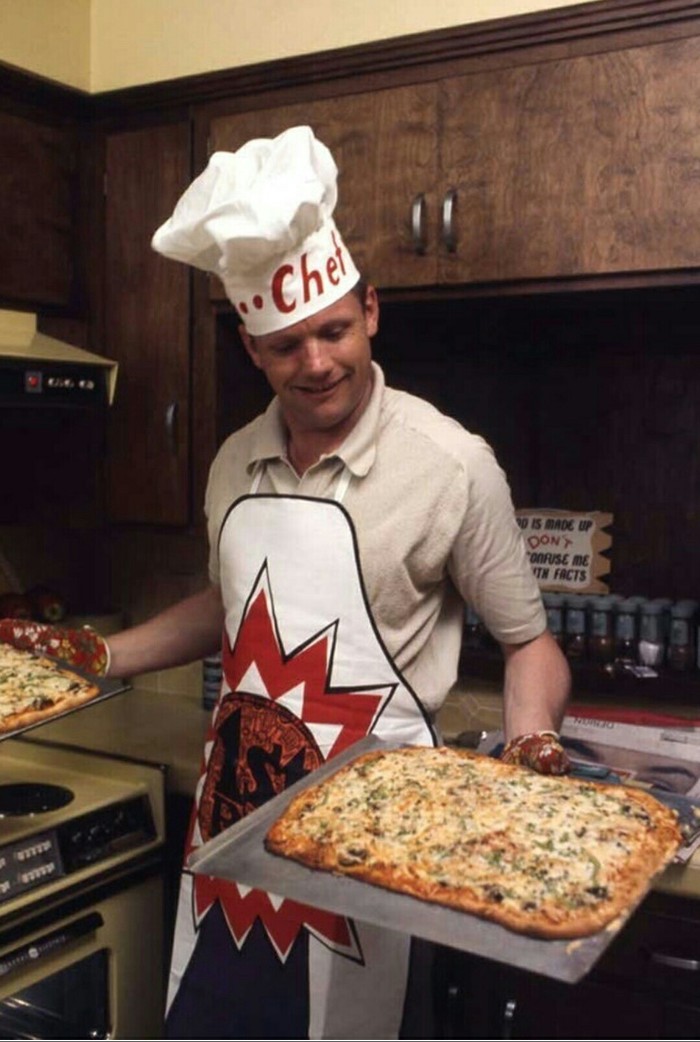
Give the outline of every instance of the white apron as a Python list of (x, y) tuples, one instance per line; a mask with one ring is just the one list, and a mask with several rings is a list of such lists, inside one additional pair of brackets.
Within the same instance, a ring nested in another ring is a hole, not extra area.
[[(362, 580), (354, 527), (339, 502), (299, 497), (253, 495), (237, 500), (225, 518), (220, 533), (221, 584), (225, 613), (222, 692), (207, 736), (187, 848), (188, 853), (370, 732), (392, 741), (433, 745), (436, 737), (417, 698), (393, 664), (374, 623)], [(238, 884), (183, 872), (168, 996), (167, 1038), (398, 1038), (403, 1011), (410, 944), (408, 936), (348, 919)], [(336, 499), (343, 494), (350, 476), (344, 471)]]

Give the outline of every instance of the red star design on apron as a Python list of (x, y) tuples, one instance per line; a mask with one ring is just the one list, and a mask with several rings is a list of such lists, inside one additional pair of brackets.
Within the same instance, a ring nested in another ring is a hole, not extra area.
[[(338, 621), (333, 621), (287, 655), (277, 629), (267, 570), (263, 568), (248, 603), (233, 646), (225, 637), (223, 644), (223, 671), (228, 692), (222, 695), (207, 736), (203, 782), (189, 837), (187, 854), (297, 779), (368, 734), (380, 710), (391, 695), (396, 685), (342, 689), (330, 686)], [(199, 875), (194, 878), (195, 915), (198, 922), (218, 899), (236, 944), (241, 948), (256, 918), (260, 919), (281, 960), (285, 960), (302, 927), (340, 953), (361, 960), (352, 923), (341, 916), (240, 885)], [(228, 728), (236, 741), (221, 741)]]

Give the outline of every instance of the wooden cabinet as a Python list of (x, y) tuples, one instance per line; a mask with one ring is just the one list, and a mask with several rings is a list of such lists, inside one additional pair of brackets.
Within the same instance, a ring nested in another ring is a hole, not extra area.
[(700, 38), (689, 39), (477, 73), (444, 81), (441, 86), (441, 178), (457, 195), (457, 240), (454, 252), (441, 256), (441, 282), (481, 282), (544, 279), (681, 269), (700, 265), (700, 193), (696, 192), (700, 162), (700, 111), (687, 91), (700, 63)]
[(154, 231), (167, 218), (190, 180), (190, 130), (187, 121), (171, 124), (109, 133), (105, 141), (104, 304), (104, 353), (120, 363), (116, 400), (110, 414), (108, 445), (108, 512), (111, 520), (169, 524), (187, 524), (190, 511), (190, 275), (188, 267), (157, 255), (149, 245)]
[(437, 968), (438, 1008), (442, 1014), (442, 1037), (507, 1039), (564, 1038), (614, 1039), (639, 1038), (696, 1038), (700, 1030), (700, 1000), (698, 996), (698, 975), (700, 971), (700, 909), (697, 901), (652, 893), (623, 929), (588, 976), (574, 985), (511, 969), (504, 965), (440, 948)]
[(447, 76), (423, 83), (218, 117), (211, 124), (211, 148), (234, 150), (251, 137), (273, 135), (294, 124), (309, 123), (334, 154), (340, 171), (337, 222), (359, 264), (378, 286), (391, 287), (541, 281), (689, 269), (700, 265), (700, 194), (695, 190), (700, 162), (700, 112), (687, 91), (700, 62), (700, 36), (668, 42), (541, 61), (527, 55), (503, 68), (481, 68), (463, 76)]
[(77, 133), (71, 124), (56, 124), (14, 113), (0, 112), (0, 233), (0, 302), (6, 306), (68, 306), (74, 294), (74, 278), (77, 249), (76, 218), (77, 174)]
[[(435, 283), (437, 266), (430, 215), (434, 211), (437, 180), (437, 129), (435, 115), (436, 85), (424, 84), (286, 105), (216, 118), (211, 123), (209, 149), (234, 151), (253, 137), (273, 137), (293, 125), (311, 125), (317, 137), (330, 148), (339, 170), (339, 200), (335, 218), (356, 265), (370, 280), (382, 286), (414, 286)], [(216, 294), (223, 295), (217, 284)]]

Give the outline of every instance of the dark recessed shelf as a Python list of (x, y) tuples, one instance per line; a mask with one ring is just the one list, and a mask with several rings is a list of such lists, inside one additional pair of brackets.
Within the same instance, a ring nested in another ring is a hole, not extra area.
[[(647, 706), (652, 704), (661, 712), (665, 706), (696, 708), (700, 716), (700, 670), (684, 672), (660, 669), (657, 677), (638, 677), (618, 666), (612, 674), (600, 665), (586, 661), (569, 660), (572, 673), (574, 700), (613, 699)], [(503, 661), (499, 651), (490, 649), (480, 650), (464, 648), (460, 660), (460, 672), (462, 676), (471, 677), (492, 681), (501, 681), (503, 676)]]

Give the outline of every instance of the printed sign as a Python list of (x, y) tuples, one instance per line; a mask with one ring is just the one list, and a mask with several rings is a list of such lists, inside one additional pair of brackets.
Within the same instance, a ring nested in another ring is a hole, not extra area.
[(602, 580), (610, 572), (610, 558), (603, 555), (611, 548), (612, 538), (604, 529), (612, 523), (614, 515), (597, 511), (580, 513), (551, 509), (525, 509), (516, 511), (517, 520), (522, 532), (533, 572), (542, 590), (582, 593), (607, 593), (609, 586)]

